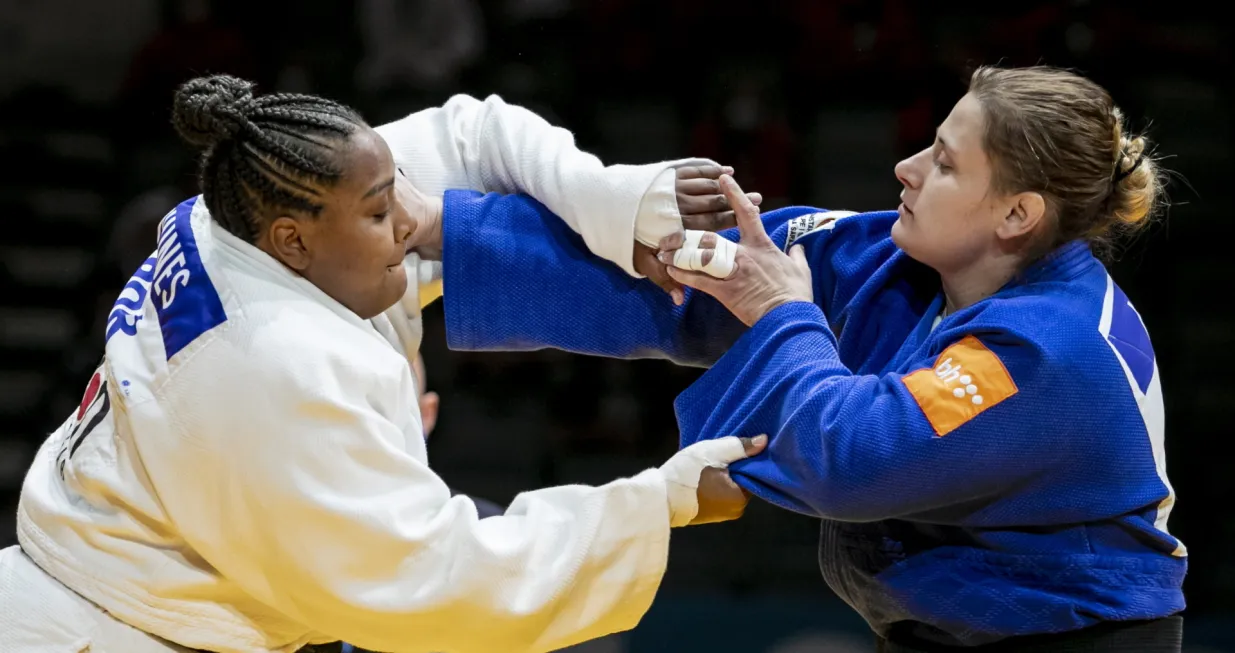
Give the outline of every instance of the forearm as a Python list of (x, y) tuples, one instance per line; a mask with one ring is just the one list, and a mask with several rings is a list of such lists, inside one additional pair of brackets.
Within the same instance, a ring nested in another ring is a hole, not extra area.
[[(517, 497), (505, 514), (482, 519), (468, 497), (454, 496), (426, 465), (388, 444), (401, 434), (385, 433), (379, 420), (333, 404), (330, 424), (312, 419), (314, 405), (299, 411), (280, 411), (281, 423), (249, 423), (247, 429), (279, 442), (249, 446), (244, 462), (222, 452), (200, 453), (201, 478), (210, 478), (209, 488), (186, 486), (167, 497), (169, 514), (185, 516), (183, 536), (205, 560), (264, 604), (316, 630), (371, 650), (549, 651), (634, 626), (649, 607), (665, 569), (670, 527), (669, 492), (660, 469), (595, 487), (577, 485), (530, 492)], [(301, 435), (297, 443), (276, 434)]]
[(676, 307), (667, 294), (646, 280), (636, 280), (589, 254), (576, 236), (567, 230), (542, 206), (526, 198), (448, 193), (443, 231), (444, 293), (448, 343), (452, 348), (474, 350), (528, 350), (552, 348), (593, 355), (626, 358), (667, 358), (680, 364), (705, 366), (718, 357), (745, 328), (715, 300), (700, 293), (688, 292), (685, 304)]
[[(267, 556), (267, 575), (245, 579), (274, 589), (272, 605), (321, 631), (372, 650), (441, 650), (482, 651), (504, 649), (547, 651), (634, 627), (651, 604), (666, 566), (670, 524), (663, 481), (653, 469), (641, 476), (597, 487), (554, 488), (522, 495), (505, 514), (481, 519), (467, 497), (455, 497), (433, 510), (408, 494), (369, 498), (372, 508), (344, 514), (316, 507), (292, 510), (287, 516), (252, 515), (266, 524), (279, 524), (287, 529), (263, 542), (245, 542), (247, 554)], [(241, 514), (240, 526), (260, 527)], [(404, 508), (396, 510), (391, 500), (403, 499)], [(482, 622), (485, 628), (459, 627)], [(310, 526), (293, 525), (288, 516)]]
[(396, 161), (416, 186), (426, 193), (439, 194), (450, 188), (466, 188), (484, 192), (525, 193), (542, 202), (576, 233), (580, 234), (590, 251), (614, 263), (634, 277), (632, 248), (635, 237), (649, 246), (681, 227), (673, 195), (672, 174), (667, 178), (662, 174), (678, 165), (712, 163), (701, 158), (640, 165), (604, 165), (597, 157), (578, 148), (570, 131), (552, 125), (536, 114), (491, 95), (483, 101), (464, 95), (452, 97), (445, 105), (425, 110), (378, 128), (392, 148)]

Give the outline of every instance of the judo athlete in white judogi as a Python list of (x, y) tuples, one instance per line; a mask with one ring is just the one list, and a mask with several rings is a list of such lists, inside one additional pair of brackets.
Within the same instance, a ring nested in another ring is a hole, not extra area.
[(418, 210), (400, 203), (395, 191), (396, 165), (431, 194), (448, 185), (527, 190), (554, 208), (601, 255), (631, 271), (636, 231), (678, 230), (673, 169), (682, 162), (611, 168), (575, 149), (570, 135), (513, 106), (462, 98), (374, 131), (349, 109), (319, 98), (285, 95), (254, 96), (250, 85), (232, 77), (193, 79), (177, 93), (173, 118), (182, 138), (205, 149), (201, 195), (177, 206), (159, 224), (158, 248), (121, 292), (107, 325), (105, 355), (77, 410), (42, 445), (24, 483), (17, 519), (20, 545), (0, 552), (0, 653), (213, 651), (230, 653), (287, 652), (338, 640), (377, 651), (548, 651), (635, 626), (652, 601), (665, 568), (670, 527), (738, 518), (748, 499), (721, 468), (762, 449), (762, 441), (727, 438), (684, 449), (660, 467), (598, 487), (564, 486), (523, 493), (502, 516), (480, 520), (470, 499), (452, 493), (428, 466), (410, 361), (418, 345), (418, 288), (409, 288), (406, 255), (416, 244)]

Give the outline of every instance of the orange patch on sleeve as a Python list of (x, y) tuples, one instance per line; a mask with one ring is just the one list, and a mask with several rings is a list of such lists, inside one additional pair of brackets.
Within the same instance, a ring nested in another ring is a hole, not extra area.
[(902, 380), (939, 437), (946, 435), (983, 412), (1017, 393), (1018, 389), (1001, 360), (976, 337), (967, 336), (943, 351), (936, 360), (934, 368), (923, 368), (904, 376)]

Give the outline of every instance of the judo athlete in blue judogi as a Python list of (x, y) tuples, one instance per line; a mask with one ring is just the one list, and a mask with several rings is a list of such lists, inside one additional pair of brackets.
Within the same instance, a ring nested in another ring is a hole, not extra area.
[(690, 288), (679, 305), (647, 281), (637, 280), (598, 260), (544, 208), (530, 199), (452, 191), (445, 200), (443, 244), (445, 314), (452, 348), (474, 350), (558, 349), (619, 358), (657, 357), (710, 368), (675, 401), (683, 445), (728, 434), (772, 436), (765, 453), (730, 466), (735, 481), (772, 504), (822, 519), (819, 565), (829, 586), (869, 622), (881, 651), (973, 650), (1056, 651), (1087, 650), (1178, 651), (1187, 551), (1165, 525), (1175, 497), (1165, 472), (1162, 385), (1146, 326), (1094, 252), (1111, 229), (1134, 226), (1152, 212), (1162, 187), (1143, 138), (1123, 133), (1122, 117), (1101, 88), (1075, 74), (1044, 69), (997, 70), (980, 68), (931, 147), (896, 165), (904, 202), (898, 210), (858, 214), (792, 206), (760, 217), (730, 177), (721, 186), (738, 210), (740, 230), (663, 243), (672, 276)]

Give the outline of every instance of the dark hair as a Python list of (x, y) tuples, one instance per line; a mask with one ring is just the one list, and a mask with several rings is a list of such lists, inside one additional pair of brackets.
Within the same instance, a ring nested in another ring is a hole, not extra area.
[(321, 188), (333, 186), (344, 172), (336, 160), (343, 141), (367, 125), (357, 112), (341, 104), (315, 96), (283, 93), (255, 96), (253, 83), (226, 75), (195, 78), (182, 85), (175, 94), (172, 120), (176, 130), (186, 142), (203, 149), (199, 175), (201, 190), (213, 219), (233, 234), (253, 243), (258, 236), (263, 215), (290, 210), (316, 215), (322, 210)]
[(1107, 91), (1089, 79), (1065, 70), (1040, 66), (1008, 69), (981, 66), (972, 75), (968, 88), (984, 108), (986, 127), (983, 145), (994, 166), (993, 185), (1001, 192), (1035, 191), (1045, 195), (1054, 231), (1039, 244), (1039, 255), (1075, 238), (1088, 240), (1099, 254), (1108, 254), (1114, 239), (1142, 228), (1164, 202), (1163, 174), (1148, 151), (1145, 136), (1129, 133), (1122, 114)]

